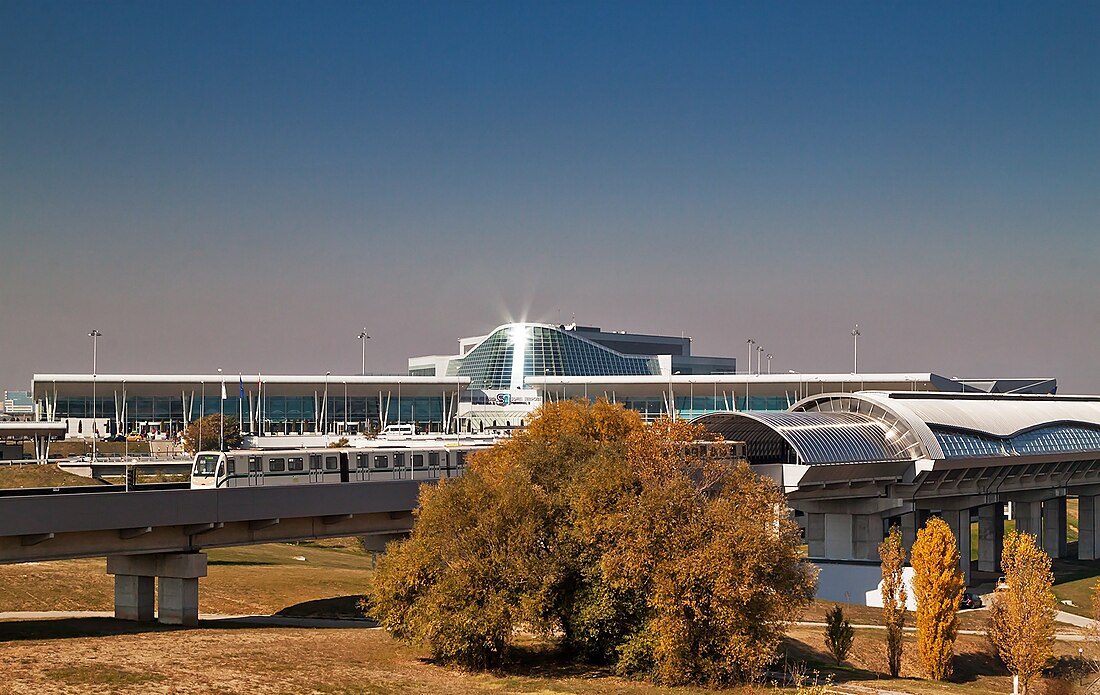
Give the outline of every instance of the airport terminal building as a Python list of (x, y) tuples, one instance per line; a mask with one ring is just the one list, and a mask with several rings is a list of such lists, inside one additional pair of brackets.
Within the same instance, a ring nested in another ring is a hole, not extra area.
[(460, 354), (410, 357), (407, 374), (389, 376), (216, 374), (35, 374), (31, 390), (38, 419), (67, 422), (70, 438), (136, 431), (172, 437), (196, 417), (219, 412), (240, 418), (243, 432), (268, 435), (360, 433), (394, 424), (415, 423), (419, 432), (478, 432), (523, 427), (534, 408), (546, 400), (603, 397), (637, 411), (649, 420), (664, 416), (691, 418), (719, 411), (782, 411), (808, 395), (865, 390), (1048, 394), (1056, 391), (1055, 379), (961, 380), (930, 373), (850, 374), (756, 374), (747, 369), (739, 372), (735, 358), (692, 356), (691, 338), (603, 331), (595, 327), (512, 322), (485, 335), (460, 340)]

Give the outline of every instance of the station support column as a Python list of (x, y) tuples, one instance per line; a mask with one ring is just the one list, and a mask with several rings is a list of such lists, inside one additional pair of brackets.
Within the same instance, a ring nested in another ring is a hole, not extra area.
[(1003, 546), (1004, 528), (1004, 503), (999, 502), (994, 504), (984, 505), (978, 508), (978, 571), (983, 572), (998, 572), (1000, 568), (1001, 554)]
[(1052, 558), (1061, 558), (1067, 556), (1067, 498), (1063, 496), (1047, 500), (1042, 503), (1042, 536), (1041, 540), (1044, 551)]
[(943, 510), (942, 515), (955, 537), (960, 558), (960, 568), (963, 572), (965, 585), (969, 585), (971, 581), (971, 529), (970, 522), (971, 514), (969, 508), (958, 510)]
[(159, 611), (157, 616), (160, 623), (193, 626), (198, 624), (198, 579), (207, 575), (207, 556), (200, 552), (109, 556), (107, 563), (107, 573), (115, 576), (115, 616), (120, 619), (144, 621), (152, 620), (154, 615), (154, 579), (159, 585)]
[(1083, 560), (1091, 560), (1100, 559), (1100, 502), (1100, 497), (1092, 495), (1080, 495), (1079, 500), (1079, 530), (1078, 559)]
[(1013, 500), (1013, 514), (1016, 524), (1016, 530), (1022, 533), (1033, 534), (1040, 543), (1042, 536), (1042, 502), (1034, 501), (1019, 501)]

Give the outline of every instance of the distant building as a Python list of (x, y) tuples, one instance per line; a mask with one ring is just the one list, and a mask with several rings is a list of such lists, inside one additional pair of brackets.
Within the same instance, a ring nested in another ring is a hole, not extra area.
[(9, 417), (17, 419), (28, 419), (34, 414), (34, 401), (29, 391), (4, 391), (4, 396), (2, 406), (3, 413)]

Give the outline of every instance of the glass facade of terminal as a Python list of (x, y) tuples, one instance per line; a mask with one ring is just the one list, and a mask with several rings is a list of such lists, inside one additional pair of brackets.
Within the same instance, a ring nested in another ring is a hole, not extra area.
[(973, 457), (1067, 453), (1085, 451), (1100, 451), (1100, 428), (1068, 424), (1047, 426), (1024, 432), (1008, 438), (1002, 438), (970, 432), (933, 427), (933, 432), (948, 459)]
[[(255, 405), (255, 399), (232, 397), (222, 400), (217, 394), (187, 399), (187, 412), (182, 396), (130, 397), (117, 404), (113, 397), (96, 398), (94, 417), (112, 421), (112, 429), (124, 432), (154, 428), (160, 432), (173, 433), (183, 428), (187, 422), (201, 416), (223, 412), (228, 416), (240, 418), (243, 430), (251, 432), (262, 418), (262, 432), (297, 433), (317, 431), (322, 411), (329, 431), (379, 427), (382, 422), (416, 422), (420, 431), (443, 431), (444, 398), (440, 396), (406, 396), (398, 398), (397, 394), (370, 397), (333, 395), (330, 390), (326, 409), (322, 399), (311, 396), (264, 396), (262, 404)], [(93, 418), (93, 403), (91, 397), (58, 397), (55, 420)], [(335, 424), (346, 422), (350, 423), (347, 428)]]
[(531, 376), (638, 376), (659, 374), (659, 367), (653, 357), (624, 355), (553, 327), (531, 324), (511, 324), (495, 331), (462, 359), (457, 375), (471, 378), (470, 388), (488, 390), (525, 389), (525, 378)]

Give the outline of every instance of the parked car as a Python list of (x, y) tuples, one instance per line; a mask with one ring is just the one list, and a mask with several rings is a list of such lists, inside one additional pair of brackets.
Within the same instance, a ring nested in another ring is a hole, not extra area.
[(126, 441), (135, 442), (140, 442), (145, 440), (144, 436), (139, 433), (132, 433), (126, 437)]
[(972, 609), (981, 608), (983, 604), (982, 599), (977, 595), (966, 591), (963, 595), (960, 607), (963, 609)]
[(126, 436), (120, 433), (106, 437), (104, 441), (111, 442), (122, 442), (126, 440)]
[(1000, 576), (997, 580), (995, 587), (995, 591), (999, 592), (1003, 591), (1007, 591), (1009, 588), (1009, 584), (1004, 576)]

